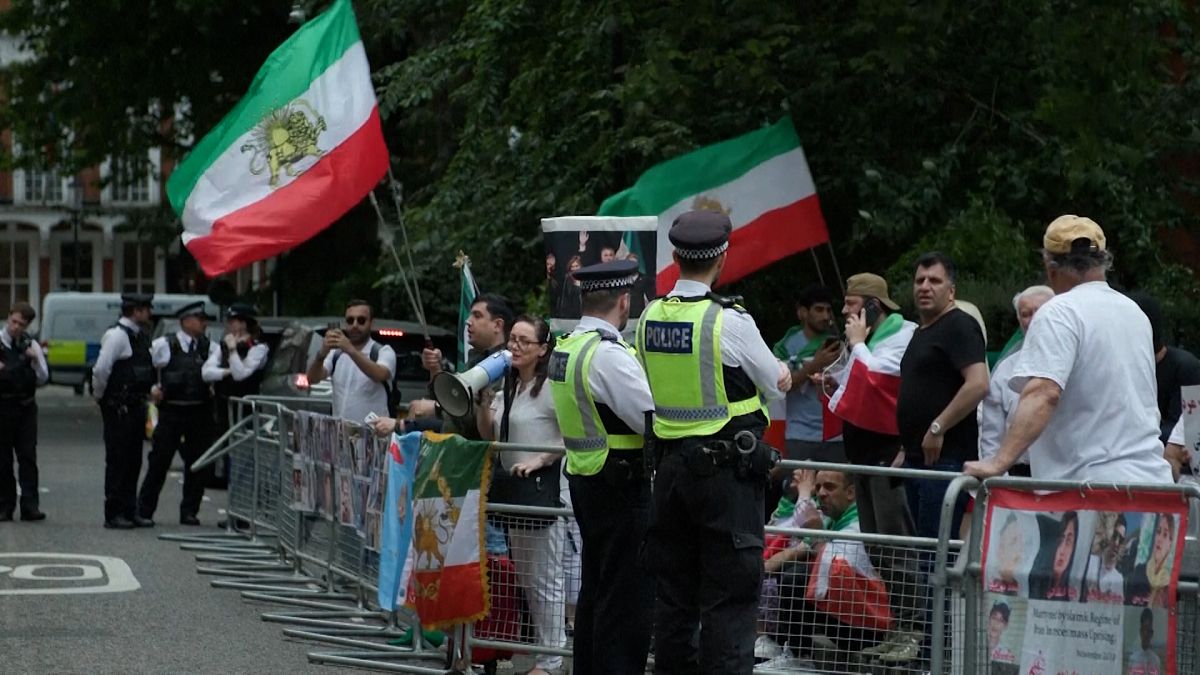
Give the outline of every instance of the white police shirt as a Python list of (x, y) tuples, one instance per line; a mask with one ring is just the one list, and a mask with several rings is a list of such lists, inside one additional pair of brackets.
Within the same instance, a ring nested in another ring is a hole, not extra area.
[[(92, 389), (95, 399), (101, 399), (104, 393), (115, 362), (133, 356), (132, 347), (124, 330), (115, 326), (108, 329), (103, 335), (98, 355), (92, 371)], [(136, 322), (127, 317), (121, 317), (117, 320), (120, 325), (130, 329), (135, 333), (139, 333), (143, 330)]]

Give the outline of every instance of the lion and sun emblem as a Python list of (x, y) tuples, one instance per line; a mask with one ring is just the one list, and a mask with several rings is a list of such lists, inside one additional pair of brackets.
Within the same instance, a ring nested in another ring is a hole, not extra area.
[(252, 175), (260, 175), (269, 170), (269, 184), (272, 189), (279, 187), (281, 171), (291, 178), (297, 175), (296, 164), (309, 157), (320, 157), (326, 152), (317, 146), (319, 135), (327, 129), (326, 121), (308, 102), (298, 99), (266, 115), (253, 130), (251, 140), (240, 148), (242, 153), (252, 152), (249, 169)]

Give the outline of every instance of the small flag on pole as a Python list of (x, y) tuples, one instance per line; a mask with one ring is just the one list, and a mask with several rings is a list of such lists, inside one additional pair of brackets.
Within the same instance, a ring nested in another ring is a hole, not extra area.
[(167, 194), (183, 225), (182, 240), (207, 275), (214, 276), (284, 252), (316, 235), (358, 203), (385, 175), (389, 162), (367, 60), (350, 0), (335, 0), (329, 9), (301, 27), (269, 56), (244, 96), (231, 112), (193, 148), (169, 177)]
[(478, 294), (478, 289), (470, 269), (469, 257), (460, 251), (454, 264), (461, 272), (460, 306), (459, 310), (458, 339), (457, 372), (464, 372), (466, 365), (470, 346), (467, 333), (467, 324), (472, 306)]

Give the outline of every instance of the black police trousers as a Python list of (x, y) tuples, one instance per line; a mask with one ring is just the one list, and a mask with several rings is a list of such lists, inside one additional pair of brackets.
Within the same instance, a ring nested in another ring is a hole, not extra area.
[(184, 463), (183, 480), (183, 495), (180, 507), (180, 517), (195, 516), (199, 510), (208, 478), (213, 469), (211, 465), (198, 472), (191, 472), (191, 465), (204, 453), (214, 440), (215, 422), (212, 402), (192, 405), (176, 405), (165, 403), (160, 406), (158, 424), (154, 432), (152, 448), (148, 458), (148, 467), (138, 497), (138, 514), (145, 518), (152, 518), (157, 506), (160, 494), (176, 452), (180, 453)]
[(107, 522), (118, 516), (132, 519), (135, 514), (137, 484), (141, 469), (146, 417), (146, 404), (142, 401), (132, 401), (122, 402), (110, 400), (101, 400), (101, 407), (104, 429), (105, 457), (105, 490), (104, 517)]
[[(647, 564), (655, 576), (657, 599), (655, 611), (655, 673), (675, 675), (706, 673), (729, 675), (751, 673), (763, 566), (764, 525), (763, 512), (765, 481), (738, 479), (733, 466), (709, 466), (707, 471), (692, 471), (680, 453), (668, 444), (654, 480), (653, 507), (645, 554)], [(692, 643), (699, 625), (699, 648)]]
[[(12, 514), (17, 504), (17, 483), (20, 485), (20, 508), (22, 512), (36, 510), (39, 504), (37, 460), (36, 456), (37, 434), (37, 404), (31, 399), (25, 402), (0, 400), (0, 513)], [(14, 456), (18, 467), (17, 478), (15, 482), (12, 468)]]
[(652, 578), (637, 560), (649, 522), (650, 494), (648, 478), (633, 478), (615, 484), (602, 473), (591, 476), (568, 475), (573, 508), (582, 539), (581, 585), (576, 606), (572, 671), (574, 675), (644, 674), (650, 641), (654, 601), (654, 586)]

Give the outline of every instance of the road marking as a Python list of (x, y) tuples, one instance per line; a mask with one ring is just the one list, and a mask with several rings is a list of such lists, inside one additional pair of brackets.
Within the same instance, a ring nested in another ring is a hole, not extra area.
[[(31, 553), (0, 553), (0, 567), (0, 595), (84, 594), (128, 592), (142, 588), (128, 565), (121, 559), (108, 556), (35, 552)], [(30, 583), (43, 585), (29, 588)]]

